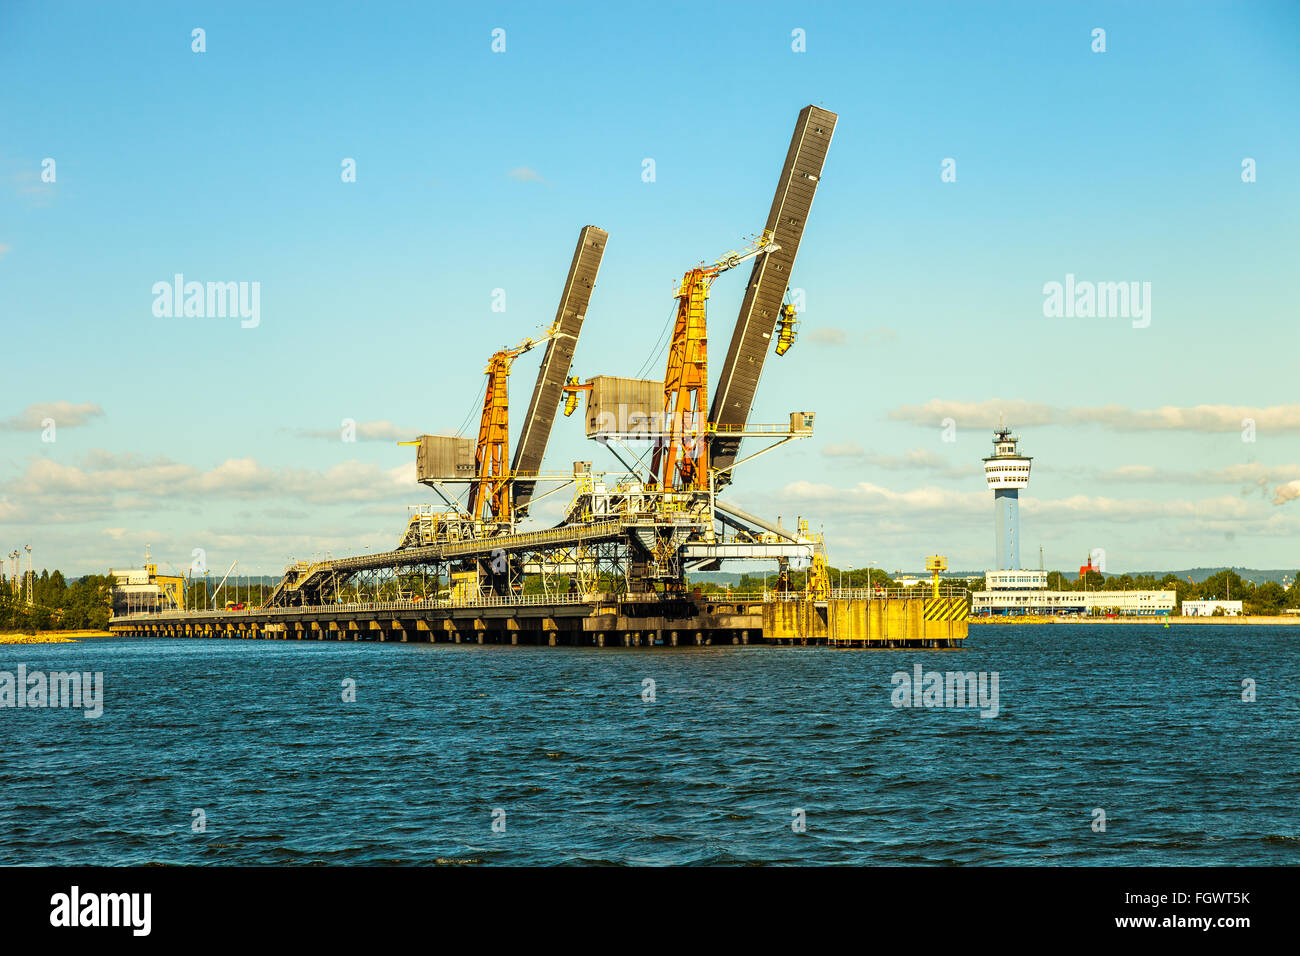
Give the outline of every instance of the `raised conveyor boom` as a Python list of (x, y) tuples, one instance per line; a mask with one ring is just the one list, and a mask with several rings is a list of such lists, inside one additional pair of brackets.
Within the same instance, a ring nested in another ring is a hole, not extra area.
[[(713, 399), (709, 420), (719, 425), (742, 426), (747, 422), (767, 351), (772, 347), (772, 339), (803, 232), (837, 120), (836, 113), (810, 105), (801, 110), (766, 225), (780, 249), (756, 260)], [(741, 438), (718, 435), (711, 444), (711, 465), (723, 470), (735, 462)], [(730, 482), (731, 471), (718, 475), (718, 488)]]
[[(570, 371), (572, 359), (609, 233), (589, 224), (582, 229), (565, 285), (555, 321), (557, 332), (550, 340), (540, 366), (534, 390), (520, 433), (511, 467), (511, 474), (535, 475), (540, 468), (552, 425), (561, 400), (562, 390)], [(527, 514), (527, 507), (536, 483), (525, 479), (515, 481), (513, 487), (514, 506), (521, 516)]]

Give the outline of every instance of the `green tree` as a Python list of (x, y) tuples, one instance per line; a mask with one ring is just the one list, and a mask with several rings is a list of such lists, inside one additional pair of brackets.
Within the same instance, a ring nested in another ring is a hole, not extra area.
[(1106, 579), (1104, 575), (1097, 571), (1093, 570), (1085, 573), (1084, 578), (1083, 587), (1075, 589), (1085, 589), (1089, 591), (1094, 591), (1106, 589)]
[(1292, 582), (1286, 593), (1285, 607), (1292, 608), (1300, 607), (1300, 569), (1291, 578)]
[(1247, 612), (1255, 614), (1274, 615), (1280, 613), (1285, 604), (1287, 592), (1279, 583), (1272, 581), (1267, 581), (1255, 588), (1248, 601)]
[(1199, 591), (1203, 598), (1209, 600), (1236, 600), (1246, 598), (1248, 590), (1244, 581), (1236, 572), (1230, 569), (1225, 569), (1207, 578), (1199, 587)]

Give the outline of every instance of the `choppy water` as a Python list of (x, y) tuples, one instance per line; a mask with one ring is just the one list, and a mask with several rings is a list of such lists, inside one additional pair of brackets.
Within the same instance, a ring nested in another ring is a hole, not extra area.
[[(974, 627), (964, 652), (851, 651), (808, 648), (590, 649), (199, 640), (98, 640), (68, 645), (0, 647), (0, 668), (103, 671), (106, 711), (97, 721), (67, 710), (0, 710), (0, 864), (486, 863), (1285, 864), (1300, 862), (1300, 631), (1276, 627), (1032, 626)], [(927, 669), (998, 672), (1000, 714), (985, 720), (974, 709), (902, 709), (891, 706), (891, 674), (920, 663)], [(1258, 701), (1242, 703), (1242, 678), (1256, 680)], [(1093, 808), (1107, 811), (1107, 832), (1092, 832)], [(347, 677), (358, 684), (355, 704), (340, 699)], [(806, 833), (792, 831), (795, 807), (806, 813)], [(206, 833), (191, 829), (196, 807), (206, 813)], [(505, 810), (505, 833), (491, 829), (496, 807)], [(655, 702), (642, 700), (644, 678), (655, 680)]]

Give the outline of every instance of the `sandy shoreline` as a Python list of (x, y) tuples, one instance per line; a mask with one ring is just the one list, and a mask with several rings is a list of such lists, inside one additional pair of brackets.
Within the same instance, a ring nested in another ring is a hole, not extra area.
[(6, 633), (0, 634), (0, 645), (17, 645), (71, 643), (77, 642), (80, 638), (95, 637), (106, 637), (111, 636), (108, 631), (92, 630), (69, 630), (65, 631), (49, 631), (32, 634), (24, 633)]

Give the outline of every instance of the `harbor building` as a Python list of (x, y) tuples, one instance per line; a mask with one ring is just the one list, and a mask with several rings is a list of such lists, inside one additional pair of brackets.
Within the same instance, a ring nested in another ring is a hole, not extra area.
[(1182, 616), (1240, 616), (1243, 612), (1243, 602), (1239, 600), (1184, 600), (1182, 604)]
[(995, 570), (1020, 569), (1019, 545), (1020, 537), (1018, 503), (1018, 492), (1028, 484), (1032, 459), (1018, 453), (1018, 436), (1012, 436), (1010, 429), (1000, 425), (994, 435), (994, 454), (984, 459), (987, 486), (994, 491), (994, 508), (996, 541)]
[(145, 564), (143, 568), (118, 571), (109, 570), (114, 582), (112, 589), (112, 613), (114, 617), (136, 613), (157, 613), (182, 610), (184, 606), (185, 581), (178, 575), (160, 575), (146, 548)]
[[(995, 568), (985, 573), (985, 590), (972, 593), (971, 615), (975, 617), (1024, 615), (1043, 616), (1086, 616), (1171, 615), (1176, 607), (1175, 591), (1049, 590), (1047, 570), (1024, 570), (1020, 565), (1019, 539), (1018, 492), (1028, 484), (1032, 459), (1019, 453), (1017, 436), (1013, 436), (1010, 429), (1000, 424), (994, 434), (992, 455), (984, 459), (987, 485), (994, 493), (995, 545)], [(1086, 572), (1095, 570), (1089, 563), (1080, 569), (1079, 581), (1086, 581)]]
[(1051, 616), (1090, 616), (1171, 615), (1176, 607), (1176, 593), (1171, 590), (1149, 591), (1143, 590), (1056, 591), (1048, 589), (1047, 571), (1018, 571), (1014, 572), (988, 572), (985, 577), (985, 590), (972, 594), (972, 615), (979, 617), (1018, 615)]

